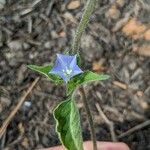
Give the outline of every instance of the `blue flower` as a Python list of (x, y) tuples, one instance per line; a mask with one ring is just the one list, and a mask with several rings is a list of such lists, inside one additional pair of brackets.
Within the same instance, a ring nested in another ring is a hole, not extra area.
[(60, 76), (66, 83), (72, 78), (72, 77), (81, 73), (83, 73), (83, 72), (79, 67), (77, 64), (77, 59), (76, 55), (73, 56), (69, 55), (57, 54), (57, 56), (54, 66), (50, 72), (48, 73), (53, 74)]

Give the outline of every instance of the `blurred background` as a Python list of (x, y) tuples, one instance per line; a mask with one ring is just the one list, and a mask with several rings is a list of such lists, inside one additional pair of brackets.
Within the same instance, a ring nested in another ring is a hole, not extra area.
[[(52, 63), (55, 59), (56, 53), (62, 53), (71, 47), (72, 40), (81, 17), (86, 0), (0, 0), (0, 127), (3, 123), (10, 115), (11, 111), (15, 109), (17, 104), (22, 96), (37, 77), (41, 77), (39, 81), (9, 124), (7, 129), (0, 140), (0, 149), (5, 150), (28, 150), (45, 147), (49, 147), (60, 144), (57, 136), (55, 132), (55, 123), (52, 113), (53, 108), (65, 97), (63, 86), (56, 86), (44, 77), (28, 69), (26, 65), (31, 64), (42, 65)], [(82, 37), (80, 50), (81, 50), (83, 61), (82, 69), (89, 69), (99, 73), (106, 73), (110, 75), (111, 79), (101, 82), (95, 82), (86, 86), (86, 92), (94, 120), (97, 140), (106, 141), (111, 141), (115, 139), (111, 136), (110, 127), (107, 122), (102, 116), (104, 113), (114, 127), (113, 131), (118, 141), (122, 141), (128, 144), (132, 150), (150, 150), (150, 55), (150, 0), (99, 0), (95, 11), (91, 17), (90, 23)], [(76, 102), (80, 112), (84, 140), (90, 140), (90, 133), (85, 111), (81, 99), (80, 93), (77, 91), (77, 98)]]

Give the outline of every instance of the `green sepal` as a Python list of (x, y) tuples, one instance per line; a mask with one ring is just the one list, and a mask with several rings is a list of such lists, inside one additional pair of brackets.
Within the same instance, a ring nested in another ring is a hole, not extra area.
[(75, 90), (77, 86), (85, 84), (89, 82), (103, 80), (109, 79), (110, 76), (108, 75), (102, 74), (98, 74), (90, 71), (87, 71), (83, 72), (84, 73), (78, 75), (74, 77), (68, 82), (67, 87), (67, 95), (69, 95)]
[(56, 121), (56, 131), (58, 134), (59, 138), (61, 142), (65, 148), (65, 149), (70, 150), (83, 150), (83, 141), (81, 132), (80, 119), (79, 112), (74, 100), (70, 98), (69, 99), (62, 102), (56, 107), (53, 113)]
[(70, 53), (71, 52), (67, 49), (66, 49), (63, 54), (65, 55), (69, 55)]
[(80, 54), (79, 53), (78, 51), (77, 53), (77, 62), (78, 66), (81, 66), (82, 63)]
[(52, 68), (52, 66), (50, 65), (42, 66), (32, 65), (28, 65), (28, 69), (29, 67), (30, 69), (35, 71), (44, 75), (51, 81), (55, 82), (57, 84), (63, 83), (63, 81), (59, 76), (50, 74), (49, 73)]

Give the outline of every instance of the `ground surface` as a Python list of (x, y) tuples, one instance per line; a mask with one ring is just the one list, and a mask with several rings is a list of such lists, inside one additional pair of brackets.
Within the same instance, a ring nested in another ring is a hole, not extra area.
[[(27, 97), (25, 102), (10, 123), (1, 140), (0, 149), (7, 150), (14, 150), (32, 149), (44, 147), (49, 147), (60, 144), (54, 129), (55, 123), (52, 114), (52, 110), (64, 96), (64, 86), (56, 86), (40, 75), (27, 69), (27, 64), (35, 64), (40, 65), (47, 64), (54, 61), (56, 54), (70, 48), (74, 33), (82, 14), (84, 2), (83, 0), (79, 4), (77, 0), (73, 3), (68, 0), (25, 0), (9, 0), (4, 4), (5, 0), (0, 0), (3, 4), (0, 5), (0, 126), (7, 119), (13, 109), (14, 110), (21, 97), (30, 86), (33, 80), (40, 76), (41, 78), (30, 95)], [(138, 129), (134, 132), (126, 135), (121, 135), (133, 127), (138, 125), (146, 121), (149, 123), (150, 111), (150, 44), (149, 46), (150, 38), (150, 9), (150, 4), (149, 0), (104, 0), (100, 0), (94, 13), (91, 18), (90, 24), (82, 38), (81, 50), (84, 61), (83, 68), (93, 70), (99, 73), (104, 72), (111, 75), (111, 79), (104, 82), (95, 82), (86, 87), (86, 91), (90, 106), (94, 119), (97, 139), (104, 141), (112, 141), (109, 129), (106, 123), (102, 118), (97, 108), (100, 106), (103, 111), (110, 121), (114, 123), (115, 132), (118, 140), (125, 142), (130, 146), (132, 150), (146, 150), (150, 149), (150, 125)], [(83, 130), (84, 140), (89, 140), (90, 136), (88, 124), (79, 91), (77, 103), (82, 116), (81, 119)]]

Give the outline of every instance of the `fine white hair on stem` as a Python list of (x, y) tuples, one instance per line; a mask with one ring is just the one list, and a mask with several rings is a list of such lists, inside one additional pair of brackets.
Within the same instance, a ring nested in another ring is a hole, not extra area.
[(85, 30), (87, 26), (91, 16), (93, 12), (96, 5), (97, 0), (87, 0), (87, 3), (86, 3), (84, 11), (80, 22), (75, 34), (72, 45), (72, 49), (71, 53), (74, 54), (78, 52), (80, 45), (81, 37)]

